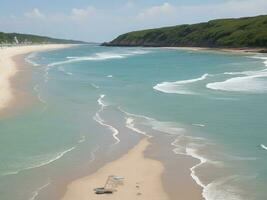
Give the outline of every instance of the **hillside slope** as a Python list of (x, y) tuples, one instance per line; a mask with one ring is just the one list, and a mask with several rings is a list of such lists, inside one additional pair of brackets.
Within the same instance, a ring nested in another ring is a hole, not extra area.
[(212, 20), (208, 22), (189, 25), (188, 24), (175, 26), (131, 32), (121, 35), (109, 43), (105, 43), (102, 45), (111, 46), (137, 46), (160, 47), (230, 47), (234, 48), (243, 47), (267, 47), (267, 15), (260, 16), (240, 18), (236, 19), (222, 19)]
[(38, 44), (43, 43), (47, 44), (51, 43), (68, 44), (79, 44), (84, 43), (86, 42), (72, 40), (58, 39), (42, 36), (28, 34), (10, 33), (6, 33), (0, 32), (0, 44), (13, 44), (17, 43), (24, 44)]

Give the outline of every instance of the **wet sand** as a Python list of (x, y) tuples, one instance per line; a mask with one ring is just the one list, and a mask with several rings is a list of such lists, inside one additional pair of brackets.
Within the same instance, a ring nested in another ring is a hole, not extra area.
[[(144, 157), (144, 152), (150, 144), (147, 139), (142, 139), (137, 145), (126, 154), (117, 160), (109, 163), (100, 169), (95, 173), (91, 175), (77, 180), (68, 185), (67, 191), (62, 200), (72, 200), (76, 199), (83, 200), (92, 199), (90, 200), (99, 199), (117, 199), (115, 200), (124, 199), (130, 200), (141, 199), (145, 200), (149, 199), (158, 200), (170, 199), (164, 189), (161, 179), (162, 175), (164, 171), (164, 167), (162, 163), (156, 160)], [(94, 189), (98, 187), (103, 187), (109, 175), (114, 175), (119, 176), (124, 178), (123, 184), (114, 187), (117, 191), (112, 194), (95, 194)]]
[[(199, 161), (188, 156), (176, 155), (172, 153), (172, 147), (165, 144), (173, 138), (168, 138), (162, 141), (162, 138), (153, 138), (149, 139), (145, 138), (140, 141), (135, 147), (118, 159), (108, 163), (90, 175), (76, 180), (70, 183), (67, 187), (66, 193), (61, 200), (69, 200), (106, 199), (116, 200), (127, 199), (132, 200), (139, 199), (148, 200), (146, 199), (159, 200), (169, 199), (173, 200), (182, 199), (199, 200), (203, 199), (201, 194), (202, 192), (202, 188), (196, 184), (190, 175), (190, 168), (198, 163)], [(124, 183), (115, 187), (117, 191), (112, 194), (95, 194), (94, 189), (98, 187), (103, 187), (109, 175), (116, 175), (124, 178)], [(163, 142), (165, 145), (162, 147)]]
[(23, 65), (17, 60), (18, 56), (24, 55), (33, 52), (37, 51), (54, 50), (52, 49), (66, 48), (71, 46), (73, 45), (59, 44), (49, 44), (45, 45), (35, 45), (23, 46), (5, 47), (0, 49), (0, 113), (7, 108), (12, 105), (13, 102), (19, 100), (19, 101), (23, 99), (19, 98), (15, 98), (18, 91), (17, 89), (12, 87), (12, 80), (14, 77), (21, 69), (20, 70), (19, 66)]

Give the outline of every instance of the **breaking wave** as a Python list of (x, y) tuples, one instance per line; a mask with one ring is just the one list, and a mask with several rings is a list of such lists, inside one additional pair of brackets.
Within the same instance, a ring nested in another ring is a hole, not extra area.
[(267, 150), (267, 146), (266, 146), (263, 144), (260, 145), (262, 149)]
[[(267, 79), (266, 81), (267, 75), (267, 69), (262, 69), (264, 70), (253, 71), (233, 72), (226, 72), (223, 74), (230, 75), (244, 75), (242, 76), (230, 78), (224, 81), (220, 82), (215, 82), (209, 83), (205, 86), (208, 88), (214, 90), (229, 91), (238, 92), (259, 93), (266, 93), (267, 91)], [(267, 68), (267, 57), (251, 57), (253, 58), (265, 60), (263, 62)]]
[(108, 106), (104, 103), (103, 98), (106, 96), (104, 95), (100, 95), (99, 99), (97, 101), (100, 106), (100, 109), (98, 110), (93, 118), (96, 122), (103, 126), (109, 128), (107, 129), (111, 130), (113, 138), (114, 138), (116, 142), (115, 141), (114, 145), (119, 143), (120, 141), (120, 139), (118, 137), (119, 132), (116, 128), (111, 125), (107, 124), (104, 119), (101, 118), (100, 113), (104, 111), (105, 107)]
[(40, 187), (35, 190), (32, 194), (32, 197), (28, 200), (35, 200), (38, 196), (41, 191), (50, 185), (50, 182), (47, 183)]
[(113, 59), (122, 59), (131, 56), (135, 55), (144, 54), (148, 53), (150, 51), (140, 50), (134, 50), (132, 51), (126, 51), (119, 53), (121, 52), (116, 53), (112, 52), (106, 52), (96, 53), (90, 56), (70, 56), (66, 57), (67, 59), (68, 60), (55, 62), (48, 64), (48, 67), (54, 66), (71, 63), (75, 62), (88, 61), (97, 61)]
[(132, 130), (133, 131), (143, 135), (149, 138), (153, 136), (147, 134), (146, 132), (139, 129), (135, 127), (134, 120), (133, 118), (129, 117), (130, 118), (126, 118), (126, 127)]
[[(76, 148), (77, 147), (72, 147), (64, 151), (52, 154), (42, 155), (34, 156), (26, 158), (22, 158), (18, 159), (17, 160), (13, 165), (13, 167), (11, 166), (8, 167), (11, 168), (20, 168), (18, 169), (14, 169), (14, 171), (10, 171), (2, 174), (2, 176), (10, 175), (14, 175), (19, 173), (22, 171), (28, 170), (41, 167), (52, 163), (61, 158), (66, 154), (70, 152)], [(19, 166), (16, 165), (19, 163)], [(26, 166), (23, 166), (24, 165)]]
[(36, 66), (40, 66), (40, 64), (39, 64), (34, 61), (33, 60), (33, 59), (36, 55), (36, 53), (33, 53), (29, 54), (26, 58), (25, 56), (25, 61), (32, 65), (33, 66), (38, 67)]
[(153, 87), (153, 89), (157, 90), (161, 92), (168, 93), (185, 94), (197, 94), (189, 90), (186, 86), (189, 84), (200, 81), (204, 80), (210, 75), (208, 74), (203, 74), (201, 77), (192, 79), (178, 81), (172, 82), (163, 82), (158, 84)]

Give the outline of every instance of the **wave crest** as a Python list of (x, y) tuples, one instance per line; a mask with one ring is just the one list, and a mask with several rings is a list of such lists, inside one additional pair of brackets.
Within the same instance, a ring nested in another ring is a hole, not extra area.
[(117, 52), (119, 53), (113, 52), (104, 52), (96, 53), (90, 56), (66, 56), (67, 60), (63, 61), (60, 61), (48, 64), (47, 66), (49, 67), (54, 66), (66, 64), (75, 62), (88, 61), (99, 61), (113, 59), (122, 59), (130, 56), (144, 54), (148, 53), (150, 51), (140, 50), (132, 50), (134, 51)]
[(154, 89), (161, 92), (168, 93), (185, 94), (197, 94), (187, 89), (186, 85), (192, 83), (204, 80), (210, 75), (206, 73), (207, 74), (204, 74), (200, 77), (192, 79), (178, 81), (172, 82), (163, 82), (156, 85), (152, 88)]
[[(230, 75), (242, 75), (242, 76), (230, 78), (224, 81), (208, 83), (206, 86), (208, 89), (226, 91), (238, 92), (259, 93), (266, 93), (267, 91), (267, 80), (266, 82), (267, 74), (267, 69), (262, 69), (264, 70), (253, 71), (233, 72), (226, 72), (223, 74)], [(251, 57), (253, 58), (260, 59), (264, 60), (264, 64), (267, 68), (267, 57)]]

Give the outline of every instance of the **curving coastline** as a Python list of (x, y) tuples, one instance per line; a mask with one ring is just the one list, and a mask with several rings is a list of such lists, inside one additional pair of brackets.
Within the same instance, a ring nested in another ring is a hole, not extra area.
[(5, 47), (0, 49), (0, 103), (0, 114), (4, 109), (8, 108), (11, 103), (15, 100), (14, 95), (15, 97), (16, 93), (12, 87), (11, 80), (16, 74), (20, 69), (18, 67), (18, 63), (16, 63), (14, 59), (16, 56), (28, 54), (37, 51), (43, 51), (56, 49), (65, 48), (72, 46), (73, 45), (65, 44), (48, 44), (46, 45), (33, 45), (23, 46)]

